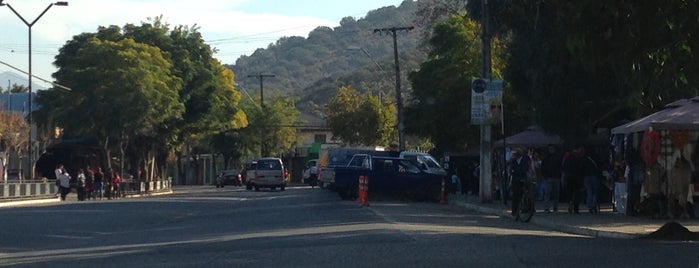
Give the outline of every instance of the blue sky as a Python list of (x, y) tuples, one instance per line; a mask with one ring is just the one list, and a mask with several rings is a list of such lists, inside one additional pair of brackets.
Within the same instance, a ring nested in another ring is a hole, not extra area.
[[(352, 16), (358, 19), (364, 17), (368, 11), (391, 5), (398, 6), (404, 0), (203, 0), (195, 1), (173, 0), (121, 0), (117, 1), (95, 0), (67, 0), (69, 6), (52, 6), (32, 27), (32, 73), (45, 79), (52, 80), (50, 76), (56, 70), (52, 63), (58, 49), (74, 36), (86, 32), (95, 32), (98, 26), (138, 24), (150, 17), (162, 15), (165, 21), (172, 25), (197, 25), (205, 40), (220, 51), (216, 56), (223, 64), (233, 64), (239, 56), (252, 54), (257, 48), (265, 48), (282, 36), (307, 36), (308, 32), (319, 26), (337, 26), (343, 17)], [(3, 62), (25, 71), (28, 67), (28, 27), (7, 7), (0, 7), (0, 72), (14, 71)], [(30, 23), (50, 4), (56, 2), (48, 0), (4, 0)], [(46, 87), (47, 84), (34, 80), (34, 82)], [(3, 86), (8, 81), (0, 81)]]

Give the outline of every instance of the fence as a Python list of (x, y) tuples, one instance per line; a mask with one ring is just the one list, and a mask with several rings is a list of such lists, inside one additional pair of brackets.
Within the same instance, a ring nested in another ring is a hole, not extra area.
[[(28, 182), (0, 182), (0, 199), (9, 199), (42, 198), (53, 197), (57, 190), (57, 186), (55, 185), (55, 181), (32, 181)], [(168, 179), (147, 182), (125, 181), (123, 183), (125, 194), (147, 194), (153, 192), (157, 192), (170, 191), (172, 188), (172, 178), (166, 178)]]

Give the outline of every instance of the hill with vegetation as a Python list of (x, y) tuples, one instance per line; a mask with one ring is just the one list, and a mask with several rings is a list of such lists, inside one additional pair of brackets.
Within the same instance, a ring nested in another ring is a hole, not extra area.
[[(226, 66), (234, 71), (238, 89), (247, 91), (255, 100), (259, 100), (259, 79), (253, 76), (262, 74), (275, 76), (264, 78), (264, 95), (278, 94), (297, 98), (297, 108), (302, 112), (301, 119), (311, 125), (323, 125), (322, 108), (337, 91), (340, 86), (351, 86), (361, 93), (369, 92), (392, 100), (395, 95), (395, 72), (393, 39), (390, 33), (378, 29), (412, 27), (418, 5), (416, 1), (406, 0), (399, 6), (387, 6), (368, 12), (364, 18), (345, 17), (340, 22), (340, 26), (332, 28), (326, 26), (318, 27), (309, 33), (307, 37), (294, 36), (284, 37), (264, 49), (259, 49), (249, 56), (241, 56), (235, 64)], [(400, 31), (396, 33), (400, 69), (403, 88), (407, 87), (407, 73), (418, 68), (420, 62), (426, 58), (425, 53), (418, 50), (421, 30), (415, 29), (408, 31)]]

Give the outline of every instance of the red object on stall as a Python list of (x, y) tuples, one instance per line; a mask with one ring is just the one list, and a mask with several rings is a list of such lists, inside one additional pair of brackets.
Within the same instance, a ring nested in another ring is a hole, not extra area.
[(648, 166), (652, 166), (657, 160), (660, 154), (660, 137), (658, 131), (654, 130), (646, 130), (643, 135), (641, 142), (641, 155), (643, 160)]

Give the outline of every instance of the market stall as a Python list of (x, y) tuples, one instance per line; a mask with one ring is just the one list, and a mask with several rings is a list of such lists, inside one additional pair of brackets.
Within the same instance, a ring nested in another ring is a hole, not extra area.
[(639, 204), (629, 204), (629, 208), (636, 212), (644, 214), (642, 210), (651, 210), (656, 201), (646, 207), (642, 203), (648, 198), (657, 198), (657, 211), (653, 211), (654, 216), (686, 217), (690, 216), (697, 190), (699, 190), (695, 175), (695, 168), (697, 161), (695, 154), (699, 132), (699, 96), (691, 99), (680, 99), (669, 104), (662, 110), (647, 116), (614, 128), (611, 132), (613, 136), (612, 142), (618, 155), (623, 155), (623, 159), (630, 168), (632, 174), (639, 174), (628, 179), (629, 189), (629, 199), (634, 198), (635, 193), (631, 192), (631, 185), (638, 184), (640, 189)]

